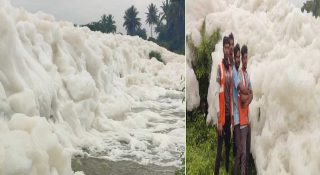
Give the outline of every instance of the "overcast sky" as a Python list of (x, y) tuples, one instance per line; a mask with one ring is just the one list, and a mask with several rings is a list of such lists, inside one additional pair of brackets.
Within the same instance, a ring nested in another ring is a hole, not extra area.
[[(150, 36), (150, 26), (146, 26), (145, 22), (146, 18), (147, 6), (151, 3), (155, 3), (160, 12), (160, 7), (165, 0), (11, 0), (13, 5), (17, 7), (24, 7), (27, 11), (32, 12), (42, 11), (46, 13), (51, 14), (58, 20), (69, 21), (76, 24), (87, 24), (87, 23), (100, 20), (101, 14), (112, 14), (116, 22), (117, 28), (117, 32), (120, 32), (126, 34), (126, 31), (123, 26), (124, 19), (123, 18), (125, 10), (129, 8), (132, 4), (137, 8), (139, 12), (138, 17), (141, 17), (142, 28), (146, 28), (148, 36)], [(288, 0), (300, 8), (306, 0)]]
[(291, 2), (299, 8), (300, 8), (304, 5), (302, 4), (308, 0), (288, 0)]
[(116, 20), (117, 31), (126, 34), (126, 31), (123, 26), (124, 21), (123, 17), (126, 10), (132, 5), (136, 7), (139, 12), (138, 17), (141, 18), (142, 28), (146, 28), (148, 36), (150, 36), (150, 26), (145, 24), (147, 8), (149, 4), (154, 3), (160, 12), (160, 7), (165, 0), (11, 0), (12, 4), (17, 7), (24, 7), (27, 11), (32, 12), (42, 11), (46, 13), (51, 14), (58, 20), (69, 21), (76, 24), (87, 24), (87, 23), (100, 20), (101, 14), (112, 14), (114, 17), (115, 22)]

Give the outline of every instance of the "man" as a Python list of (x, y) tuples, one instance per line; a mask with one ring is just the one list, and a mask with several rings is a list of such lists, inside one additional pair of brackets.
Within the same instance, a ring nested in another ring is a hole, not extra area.
[(240, 93), (244, 95), (248, 95), (250, 92), (249, 88), (248, 88), (244, 86), (240, 82), (239, 76), (240, 58), (240, 48), (239, 44), (237, 44), (234, 49), (234, 57), (233, 76), (232, 74), (233, 80), (233, 89), (232, 93), (233, 97), (233, 116), (234, 130), (233, 128), (234, 147), (235, 161), (234, 174), (238, 174), (240, 173), (240, 169), (241, 149), (241, 143), (240, 128), (240, 124), (238, 106), (238, 99), (240, 95)]
[(251, 102), (253, 98), (252, 89), (251, 83), (249, 75), (247, 71), (247, 65), (248, 57), (247, 59), (248, 51), (247, 46), (245, 45), (241, 47), (241, 52), (242, 68), (239, 74), (240, 84), (249, 89), (249, 94), (244, 94), (240, 93), (240, 97), (238, 99), (239, 120), (240, 124), (241, 150), (241, 174), (244, 175), (248, 173), (248, 160), (250, 153), (250, 148), (251, 136), (250, 125), (248, 116), (249, 112), (249, 105)]
[(225, 151), (226, 155), (225, 162), (225, 166), (228, 173), (229, 167), (229, 158), (230, 144), (231, 128), (230, 128), (232, 120), (232, 68), (230, 65), (229, 57), (230, 55), (229, 53), (230, 49), (229, 38), (225, 36), (223, 39), (223, 50), (224, 56), (219, 66), (218, 64), (216, 81), (218, 86), (219, 94), (219, 101), (218, 124), (218, 139), (217, 154), (215, 162), (215, 169), (214, 173), (215, 175), (219, 174), (220, 163), (222, 151), (222, 146), (224, 140), (225, 143)]
[(233, 138), (233, 152), (235, 157), (234, 172), (235, 175), (239, 174), (240, 170), (241, 147), (240, 129), (239, 117), (238, 106), (238, 101), (239, 95), (238, 90), (240, 89), (239, 84), (239, 76), (240, 56), (240, 47), (237, 43), (234, 49), (234, 57), (233, 76), (233, 112), (234, 118), (233, 116), (234, 121)]
[[(230, 56), (229, 57), (231, 66), (234, 67), (234, 61), (235, 63), (234, 56), (234, 37), (232, 33), (232, 31), (229, 35), (230, 50), (229, 54), (230, 52)], [(233, 147), (232, 145), (233, 149), (233, 155), (235, 158), (236, 154), (236, 146), (234, 134), (234, 130), (233, 132), (233, 140), (232, 138), (233, 145), (232, 143)], [(234, 75), (233, 73), (233, 78), (235, 78)], [(237, 76), (236, 78), (238, 78)], [(233, 90), (235, 90), (234, 88)]]

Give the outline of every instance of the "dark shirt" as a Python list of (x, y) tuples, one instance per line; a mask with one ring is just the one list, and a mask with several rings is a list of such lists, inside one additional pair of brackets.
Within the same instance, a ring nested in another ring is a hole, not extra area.
[[(231, 85), (230, 84), (232, 80), (231, 79), (231, 74), (229, 70), (228, 72), (228, 68), (225, 65), (226, 64), (222, 64), (224, 65), (225, 74), (225, 86), (224, 90), (225, 98), (225, 114), (226, 116), (230, 116), (231, 115), (230, 102), (231, 104), (230, 93), (230, 88), (233, 88), (229, 86)], [(218, 66), (217, 76), (216, 81), (220, 84), (221, 79), (221, 75), (220, 66)]]

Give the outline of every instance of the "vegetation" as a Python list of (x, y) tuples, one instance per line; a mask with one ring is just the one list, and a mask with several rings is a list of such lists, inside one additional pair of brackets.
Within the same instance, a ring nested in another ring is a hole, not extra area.
[(212, 63), (211, 53), (214, 51), (216, 43), (220, 40), (221, 36), (220, 33), (220, 29), (218, 29), (210, 35), (208, 36), (206, 35), (205, 26), (205, 19), (202, 25), (200, 30), (201, 38), (201, 42), (199, 46), (200, 47), (195, 47), (192, 43), (190, 38), (187, 38), (187, 43), (190, 49), (193, 50), (193, 54), (195, 58), (195, 61), (192, 66), (199, 84), (200, 106), (201, 111), (205, 114), (207, 114), (208, 105), (207, 101), (207, 97), (210, 79), (210, 78)]
[(161, 7), (162, 11), (159, 15), (159, 20), (157, 26), (155, 30), (158, 34), (157, 43), (162, 46), (167, 48), (168, 50), (183, 54), (184, 54), (185, 50), (184, 46), (185, 42), (185, 11), (184, 0), (169, 0), (171, 1), (165, 0), (167, 1), (163, 3)]
[[(186, 135), (186, 141), (187, 145), (186, 150), (187, 157), (186, 158), (187, 165), (186, 169), (186, 173), (192, 175), (197, 174), (201, 175), (205, 175), (209, 174), (212, 175), (214, 170), (214, 163), (216, 155), (217, 139), (216, 133), (214, 128), (210, 128), (206, 126), (206, 121), (200, 110), (194, 110), (192, 113), (192, 119), (190, 116), (187, 118)], [(221, 165), (220, 174), (227, 174), (224, 167), (222, 162)]]
[(105, 33), (115, 33), (116, 31), (116, 27), (114, 19), (112, 18), (114, 18), (110, 13), (107, 17), (104, 13), (104, 15), (102, 15), (100, 20), (98, 22), (94, 22), (81, 26), (87, 26), (90, 30), (95, 31), (99, 31)]
[[(151, 35), (148, 40), (156, 43), (161, 46), (166, 48), (171, 51), (181, 54), (184, 54), (185, 50), (185, 5), (184, 7), (185, 1), (183, 0), (167, 0), (163, 2), (159, 11), (155, 4), (151, 3), (148, 7), (146, 14), (147, 18), (145, 23), (150, 26), (151, 30)], [(141, 28), (142, 25), (141, 20), (138, 16), (139, 12), (136, 7), (132, 5), (131, 7), (126, 10), (124, 16), (123, 15), (124, 21), (123, 26), (126, 30), (128, 35), (132, 36), (136, 35), (146, 40), (147, 38), (147, 33), (145, 28)], [(104, 33), (116, 33), (116, 27), (115, 22), (111, 14), (107, 16), (104, 13), (99, 21), (83, 25), (81, 26), (87, 26), (90, 30), (95, 31), (100, 31)], [(158, 34), (155, 38), (154, 34)]]
[(135, 32), (134, 36), (135, 35), (136, 35), (140, 37), (141, 37), (141, 38), (146, 40), (147, 38), (147, 36), (146, 29), (142, 28), (144, 29), (138, 28)]
[(305, 2), (304, 1), (303, 7), (301, 9), (302, 12), (307, 11), (309, 13), (311, 12), (313, 16), (318, 17), (320, 14), (320, 0), (309, 0)]
[(162, 60), (161, 55), (159, 52), (155, 51), (151, 51), (149, 54), (149, 57), (150, 59), (154, 57), (155, 58), (160, 62), (164, 63), (164, 64), (166, 63)]
[(175, 171), (175, 175), (185, 175), (185, 157), (183, 153), (180, 157), (182, 164), (182, 165), (179, 169)]
[(115, 33), (116, 31), (115, 20), (114, 22), (113, 17), (110, 13), (108, 16), (104, 15), (103, 15), (101, 20), (102, 22), (102, 26), (105, 33)]
[(127, 34), (132, 36), (135, 35), (137, 30), (141, 27), (141, 23), (140, 21), (141, 19), (137, 17), (138, 13), (139, 13), (136, 8), (132, 5), (130, 8), (125, 11), (124, 20), (125, 20), (123, 24), (123, 25), (127, 31)]
[(151, 28), (151, 38), (153, 38), (152, 31), (152, 29), (153, 25), (157, 24), (158, 20), (158, 15), (157, 17), (158, 11), (158, 10), (156, 6), (152, 3), (148, 6), (148, 12), (146, 13), (147, 15), (146, 24), (149, 24)]

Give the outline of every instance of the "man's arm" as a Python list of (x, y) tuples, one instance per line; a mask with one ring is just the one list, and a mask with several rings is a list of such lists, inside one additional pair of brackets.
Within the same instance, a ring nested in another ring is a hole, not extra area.
[(242, 85), (244, 84), (240, 83), (238, 84), (238, 88), (237, 88), (240, 92), (240, 94), (247, 95), (251, 94), (250, 93), (250, 90), (244, 86)]
[(242, 94), (248, 94), (248, 88), (246, 88), (243, 86), (244, 85), (240, 83), (240, 79), (237, 71), (234, 65), (232, 68), (233, 85), (237, 88), (236, 89)]
[(220, 84), (221, 77), (220, 72), (220, 67), (218, 64), (217, 69), (217, 74), (215, 83), (217, 88), (215, 92), (215, 97), (218, 101), (215, 106), (217, 111), (217, 121), (219, 121), (219, 108), (220, 110), (219, 105), (219, 99), (220, 87), (221, 89)]
[(247, 106), (252, 102), (253, 98), (253, 94), (252, 89), (251, 82), (249, 79), (249, 84), (248, 89), (249, 93), (248, 95), (242, 94), (241, 95), (241, 101), (242, 105)]
[(248, 101), (248, 105), (252, 102), (253, 98), (253, 95), (251, 81), (249, 76), (249, 87), (250, 93), (250, 97)]
[(247, 95), (241, 94), (240, 96), (241, 100), (241, 104), (244, 106), (248, 106), (251, 102), (253, 98), (253, 94), (251, 93)]
[(216, 79), (217, 89), (216, 94), (218, 102), (216, 103), (217, 115), (217, 125), (218, 133), (219, 135), (223, 135), (223, 127), (220, 123), (219, 118), (220, 120), (219, 116), (220, 118), (219, 113), (220, 112), (219, 109), (220, 111), (219, 94), (221, 89), (219, 88), (221, 88), (220, 85), (221, 78), (220, 71), (220, 67), (218, 64), (217, 71), (217, 75)]

